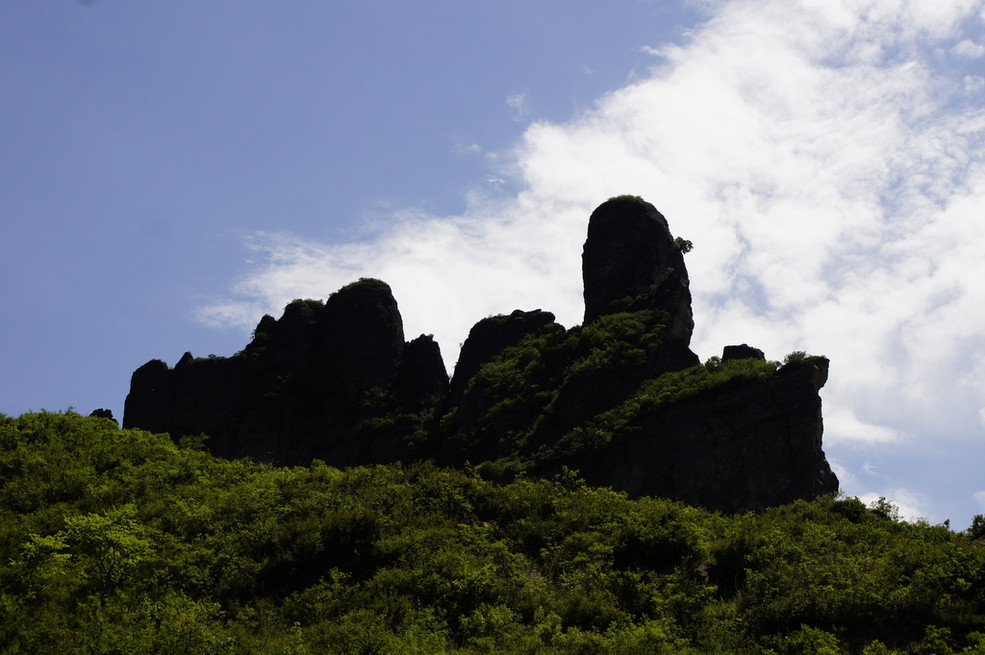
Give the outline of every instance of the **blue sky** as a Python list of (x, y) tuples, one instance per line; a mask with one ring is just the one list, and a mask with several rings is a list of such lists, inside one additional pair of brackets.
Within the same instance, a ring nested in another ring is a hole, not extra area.
[(0, 413), (108, 407), (120, 419), (131, 372), (152, 357), (175, 363), (182, 353), (230, 355), (244, 346), (256, 321), (297, 297), (322, 297), (362, 275), (391, 283), (409, 336), (436, 334), (450, 371), (470, 325), (488, 314), (543, 307), (569, 327), (581, 319), (580, 254), (589, 212), (611, 194), (640, 193), (667, 215), (673, 231), (696, 244), (689, 258), (696, 326), (692, 347), (704, 360), (731, 343), (749, 342), (778, 360), (793, 349), (828, 355), (833, 363), (824, 395), (825, 449), (850, 496), (893, 498), (907, 515), (964, 528), (985, 506), (985, 307), (985, 18), (982, 0), (925, 3), (900, 0), (646, 2), (363, 3), (13, 0), (0, 5), (0, 145), (0, 298), (5, 309), (0, 337)]

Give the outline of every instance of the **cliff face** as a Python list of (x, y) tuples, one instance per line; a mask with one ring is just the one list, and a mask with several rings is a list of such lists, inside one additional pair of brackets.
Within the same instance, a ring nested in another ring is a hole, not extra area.
[(566, 331), (549, 312), (538, 310), (482, 319), (471, 329), (450, 382), (434, 340), (426, 335), (405, 343), (399, 310), (387, 284), (365, 279), (337, 291), (326, 302), (294, 301), (279, 320), (265, 315), (245, 350), (229, 358), (194, 359), (188, 352), (172, 369), (156, 359), (135, 370), (125, 407), (124, 426), (180, 435), (209, 434), (208, 447), (222, 457), (247, 456), (283, 464), (306, 464), (316, 457), (336, 466), (428, 458), (450, 466), (472, 461), (486, 475), (508, 477), (520, 471), (551, 475), (565, 466), (578, 470), (589, 483), (616, 487), (634, 495), (659, 495), (725, 511), (754, 509), (835, 491), (839, 485), (822, 452), (819, 390), (827, 378), (828, 361), (814, 357), (779, 368), (750, 346), (727, 346), (720, 361), (702, 366), (689, 346), (693, 326), (689, 283), (680, 241), (672, 238), (666, 219), (651, 205), (635, 197), (619, 197), (602, 204), (591, 216), (583, 256), (586, 313), (584, 324)]
[(598, 207), (589, 218), (588, 235), (582, 254), (586, 324), (602, 315), (644, 309), (655, 309), (667, 312), (672, 336), (687, 347), (693, 328), (688, 275), (681, 250), (671, 235), (667, 221), (652, 205), (632, 195), (612, 199)]
[(828, 361), (819, 357), (808, 362), (786, 365), (766, 379), (746, 383), (638, 415), (625, 438), (611, 441), (610, 445), (584, 461), (579, 471), (589, 483), (606, 484), (619, 479), (619, 488), (634, 496), (647, 495), (676, 498), (690, 504), (732, 512), (782, 504), (798, 498), (810, 498), (838, 490), (838, 481), (821, 451), (822, 422), (819, 390), (827, 379)]
[(125, 405), (124, 426), (180, 435), (209, 434), (208, 447), (217, 455), (229, 457), (246, 456), (282, 464), (294, 464), (320, 458), (339, 466), (400, 460), (409, 456), (400, 433), (366, 427), (394, 402), (415, 412), (432, 405), (447, 394), (448, 379), (437, 343), (425, 335), (405, 344), (401, 318), (389, 286), (377, 280), (361, 280), (338, 291), (325, 302), (298, 300), (289, 304), (280, 320), (265, 315), (255, 330), (253, 341), (241, 352), (229, 358), (195, 359), (187, 352), (172, 370), (159, 360), (149, 362), (134, 372)]

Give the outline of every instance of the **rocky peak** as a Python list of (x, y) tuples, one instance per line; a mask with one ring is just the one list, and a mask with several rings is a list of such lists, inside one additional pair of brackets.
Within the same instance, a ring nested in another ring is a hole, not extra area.
[(401, 317), (390, 287), (377, 279), (361, 279), (332, 294), (326, 301), (296, 300), (287, 305), (281, 319), (263, 316), (249, 345), (235, 356), (198, 359), (186, 352), (172, 370), (161, 360), (152, 360), (134, 372), (125, 406), (124, 426), (183, 435), (210, 434), (209, 449), (222, 456), (250, 456), (274, 462), (292, 464), (320, 457), (342, 464), (392, 461), (405, 455), (398, 436), (358, 439), (363, 423), (388, 409), (387, 401), (374, 408), (367, 408), (367, 396), (391, 397), (419, 411), (440, 401), (447, 392), (448, 379), (436, 342), (423, 336), (405, 345)]
[(466, 385), (484, 364), (491, 361), (506, 348), (516, 345), (526, 337), (552, 329), (562, 329), (555, 322), (555, 314), (538, 309), (533, 311), (523, 311), (518, 309), (507, 315), (493, 316), (480, 320), (472, 327), (466, 340), (463, 344), (451, 383), (451, 399), (460, 399)]
[(689, 343), (693, 328), (688, 275), (684, 263), (682, 249), (672, 236), (666, 218), (652, 205), (635, 196), (618, 196), (600, 205), (589, 218), (588, 234), (583, 251), (583, 269), (585, 312), (584, 322), (588, 323), (605, 314), (650, 309), (667, 312), (672, 336), (685, 345)]
[(724, 362), (745, 359), (750, 359), (765, 360), (765, 353), (761, 350), (744, 343), (739, 345), (728, 345), (723, 348), (723, 353), (720, 359)]
[(587, 481), (637, 494), (660, 495), (727, 511), (754, 509), (838, 490), (821, 448), (820, 388), (827, 378), (827, 359), (807, 356), (780, 368), (751, 346), (727, 346), (722, 355), (703, 367), (689, 346), (693, 326), (683, 241), (672, 238), (666, 219), (651, 205), (636, 197), (623, 196), (606, 201), (591, 214), (583, 255), (585, 322), (566, 331), (549, 311), (518, 311), (477, 321), (467, 338), (450, 382), (435, 339), (424, 335), (405, 344), (401, 317), (388, 284), (366, 278), (338, 290), (325, 301), (297, 300), (288, 304), (280, 320), (264, 315), (245, 349), (231, 357), (196, 358), (185, 352), (173, 369), (155, 359), (135, 370), (125, 405), (124, 426), (169, 433), (173, 436), (208, 434), (207, 447), (221, 456), (247, 456), (280, 464), (306, 464), (317, 458), (335, 466), (428, 459), (455, 466), (470, 461), (491, 477), (503, 478), (518, 472), (551, 475), (565, 466), (579, 470)]
[(287, 305), (280, 321), (264, 315), (254, 332), (253, 342), (244, 350), (248, 354), (264, 353), (267, 366), (297, 369), (315, 365), (335, 373), (348, 389), (360, 392), (373, 387), (383, 385), (393, 376), (399, 365), (404, 346), (404, 336), (401, 316), (389, 285), (379, 280), (364, 278), (333, 293), (324, 303), (316, 300), (296, 300)]

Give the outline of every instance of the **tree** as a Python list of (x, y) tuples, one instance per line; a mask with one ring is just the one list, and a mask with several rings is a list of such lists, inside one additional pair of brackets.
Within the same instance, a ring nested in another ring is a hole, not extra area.
[(683, 254), (688, 254), (693, 248), (693, 243), (689, 240), (684, 239), (680, 237), (676, 237), (674, 241), (674, 248)]

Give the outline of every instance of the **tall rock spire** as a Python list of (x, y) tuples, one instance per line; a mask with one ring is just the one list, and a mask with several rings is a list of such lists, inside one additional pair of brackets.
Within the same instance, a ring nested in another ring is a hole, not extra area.
[(664, 345), (669, 350), (688, 350), (693, 329), (689, 280), (681, 248), (672, 236), (666, 219), (653, 205), (635, 196), (618, 196), (600, 205), (590, 216), (587, 238), (582, 254), (585, 309), (584, 323), (588, 324), (601, 316), (624, 311), (652, 310), (666, 314), (660, 318), (667, 323), (669, 342)]

